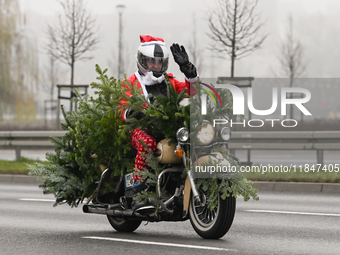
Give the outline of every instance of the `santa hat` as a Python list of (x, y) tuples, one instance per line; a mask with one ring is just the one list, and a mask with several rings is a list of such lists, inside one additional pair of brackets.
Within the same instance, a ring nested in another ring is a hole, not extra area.
[(140, 35), (140, 38), (141, 46), (157, 44), (160, 45), (165, 46), (165, 43), (163, 39), (161, 38), (155, 37), (148, 35)]

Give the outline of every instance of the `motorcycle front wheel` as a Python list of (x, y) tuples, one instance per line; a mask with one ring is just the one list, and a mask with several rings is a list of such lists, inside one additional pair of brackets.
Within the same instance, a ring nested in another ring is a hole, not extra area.
[(207, 203), (206, 194), (201, 190), (199, 190), (200, 200), (201, 198), (201, 203), (196, 202), (192, 194), (191, 196), (189, 208), (190, 221), (192, 226), (197, 233), (199, 235), (203, 238), (208, 239), (218, 239), (222, 237), (227, 233), (231, 226), (234, 218), (236, 205), (236, 199), (230, 195), (224, 201), (219, 194), (218, 201), (217, 205), (214, 210), (210, 210)]
[(132, 232), (136, 230), (140, 225), (142, 221), (138, 220), (131, 220), (124, 218), (109, 216), (108, 214), (107, 218), (111, 225), (116, 231), (121, 232)]

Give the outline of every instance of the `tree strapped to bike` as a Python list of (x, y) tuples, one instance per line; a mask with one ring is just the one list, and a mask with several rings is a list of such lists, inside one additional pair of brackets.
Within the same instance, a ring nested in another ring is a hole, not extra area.
[[(228, 171), (198, 172), (194, 169), (225, 169), (230, 166), (237, 170), (240, 166), (238, 159), (228, 153), (227, 143), (230, 137), (230, 128), (223, 126), (214, 128), (210, 121), (218, 116), (232, 119), (232, 96), (227, 90), (218, 92), (222, 105), (207, 104), (209, 114), (201, 115), (201, 93), (205, 92), (200, 83), (188, 76), (197, 75), (191, 62), (186, 68), (180, 65), (181, 71), (185, 74), (191, 90), (187, 86), (180, 89), (174, 85), (174, 78), (163, 70), (161, 76), (156, 75), (158, 85), (162, 83), (162, 89), (143, 91), (146, 87), (136, 86), (129, 78), (122, 81), (111, 78), (97, 65), (98, 81), (90, 84), (95, 91), (96, 97), (82, 96), (78, 93), (77, 100), (79, 106), (77, 111), (66, 112), (62, 109), (65, 120), (61, 127), (68, 132), (60, 139), (50, 138), (55, 145), (55, 153), (47, 153), (46, 157), (50, 164), (46, 165), (37, 163), (29, 166), (29, 173), (37, 176), (45, 182), (40, 186), (45, 194), (54, 194), (56, 201), (55, 205), (66, 203), (73, 207), (83, 203), (83, 212), (88, 213), (105, 214), (113, 228), (121, 232), (131, 232), (137, 229), (142, 221), (154, 222), (165, 221), (184, 221), (189, 219), (196, 232), (203, 238), (216, 239), (225, 235), (231, 226), (234, 217), (237, 196), (242, 195), (246, 201), (251, 197), (257, 200), (257, 190), (253, 188), (252, 183), (237, 173)], [(182, 55), (184, 49), (173, 45), (171, 49), (174, 56), (178, 53)]]

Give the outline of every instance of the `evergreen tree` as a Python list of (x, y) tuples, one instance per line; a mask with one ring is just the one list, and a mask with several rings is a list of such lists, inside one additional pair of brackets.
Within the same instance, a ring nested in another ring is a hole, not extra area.
[[(91, 198), (96, 191), (97, 186), (96, 182), (100, 179), (101, 173), (99, 165), (103, 165), (112, 169), (111, 179), (118, 181), (120, 176), (133, 170), (135, 153), (131, 146), (130, 131), (136, 128), (150, 132), (158, 141), (164, 138), (170, 139), (170, 143), (176, 142), (176, 131), (183, 126), (189, 128), (192, 124), (201, 121), (202, 117), (199, 113), (200, 101), (193, 99), (189, 105), (185, 106), (180, 103), (188, 95), (184, 89), (179, 95), (166, 76), (168, 93), (166, 97), (162, 96), (156, 98), (153, 104), (149, 103), (141, 93), (141, 90), (126, 81), (123, 85), (121, 81), (106, 75), (107, 68), (103, 72), (97, 64), (96, 69), (99, 75), (98, 81), (91, 84), (96, 91), (96, 98), (82, 97), (78, 92), (77, 99), (79, 106), (78, 111), (63, 112), (66, 122), (62, 124), (63, 129), (68, 131), (61, 139), (50, 138), (55, 145), (55, 153), (47, 153), (47, 159), (52, 164), (46, 165), (37, 163), (28, 166), (30, 174), (39, 176), (44, 182), (41, 186), (45, 194), (54, 194), (56, 198), (55, 205), (65, 202), (72, 206), (76, 206), (85, 198)], [(252, 188), (252, 183), (241, 176), (218, 176), (212, 179), (196, 179), (197, 184), (202, 185), (208, 192), (212, 209), (216, 203), (216, 192), (221, 192), (223, 197), (231, 195), (236, 196), (241, 195), (247, 200), (251, 197), (257, 200), (256, 189)], [(154, 170), (150, 172), (145, 169), (139, 173), (144, 178), (148, 177), (148, 184), (155, 185), (159, 173), (163, 170), (153, 154), (146, 154), (148, 165)], [(128, 108), (134, 109), (134, 115), (143, 112), (144, 117), (140, 119), (130, 118), (127, 122), (123, 122), (120, 117), (122, 112)], [(214, 110), (215, 114), (231, 115), (231, 103)], [(222, 154), (233, 165), (239, 167), (239, 161), (228, 154), (227, 150), (221, 149)], [(149, 196), (157, 197), (157, 192), (153, 193), (142, 192), (136, 199), (142, 200)], [(221, 92), (221, 100), (231, 100), (231, 94), (227, 92)], [(107, 189), (114, 189), (116, 185), (110, 184)], [(190, 134), (191, 138), (197, 133), (197, 129)], [(133, 97), (125, 95), (128, 89)], [(91, 157), (94, 152), (98, 156), (95, 158)], [(122, 104), (121, 100), (126, 100), (127, 104)], [(216, 181), (222, 177), (222, 182)]]

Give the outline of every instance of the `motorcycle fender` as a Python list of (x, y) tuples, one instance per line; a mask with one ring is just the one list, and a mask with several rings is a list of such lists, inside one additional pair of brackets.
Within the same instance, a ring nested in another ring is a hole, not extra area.
[(191, 192), (191, 187), (188, 175), (186, 178), (184, 190), (183, 207), (184, 216), (186, 216), (188, 212), (189, 205)]

